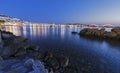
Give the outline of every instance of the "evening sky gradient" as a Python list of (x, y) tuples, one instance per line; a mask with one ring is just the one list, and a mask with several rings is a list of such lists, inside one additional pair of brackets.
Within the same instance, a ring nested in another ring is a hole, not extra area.
[(0, 14), (3, 14), (8, 15), (12, 17), (16, 17), (21, 19), (30, 21), (35, 22), (53, 23), (105, 23), (120, 24), (120, 0), (0, 0)]

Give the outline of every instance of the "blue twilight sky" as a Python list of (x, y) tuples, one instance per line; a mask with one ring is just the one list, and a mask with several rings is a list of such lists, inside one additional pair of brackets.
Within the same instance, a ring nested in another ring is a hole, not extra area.
[(25, 20), (36, 22), (53, 23), (109, 23), (120, 24), (120, 0), (0, 0), (0, 14), (10, 15), (8, 16), (10, 16), (19, 18)]

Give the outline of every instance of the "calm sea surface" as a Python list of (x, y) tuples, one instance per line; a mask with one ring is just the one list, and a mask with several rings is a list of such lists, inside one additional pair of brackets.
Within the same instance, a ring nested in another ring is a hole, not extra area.
[(101, 41), (93, 40), (81, 37), (78, 35), (74, 35), (70, 33), (73, 31), (79, 32), (82, 29), (79, 27), (41, 27), (33, 26), (29, 27), (23, 26), (24, 27), (14, 26), (5, 26), (5, 30), (8, 31), (12, 32), (16, 35), (18, 36), (22, 36), (31, 40), (31, 44), (34, 45), (39, 45), (40, 49), (40, 50), (45, 51), (49, 51), (53, 53), (57, 56), (58, 55), (64, 55), (70, 57), (70, 62), (73, 66), (74, 68), (83, 73), (120, 73), (120, 42), (112, 41)]

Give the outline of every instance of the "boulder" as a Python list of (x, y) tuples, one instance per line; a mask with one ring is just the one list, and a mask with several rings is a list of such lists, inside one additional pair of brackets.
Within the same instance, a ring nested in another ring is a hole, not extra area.
[(59, 61), (61, 67), (67, 67), (69, 64), (69, 58), (67, 57), (61, 57)]
[(44, 60), (45, 54), (43, 53), (39, 53), (37, 56), (38, 59), (43, 60)]
[[(21, 73), (18, 71), (14, 70), (10, 70), (6, 72), (2, 72), (5, 73)], [(1, 73), (1, 72), (0, 71), (0, 73)]]
[(18, 48), (18, 49), (15, 54), (14, 56), (21, 56), (26, 54), (26, 49), (22, 47)]
[(120, 33), (120, 28), (116, 28), (118, 27), (114, 28), (110, 31), (113, 32)]
[(21, 48), (21, 45), (16, 44), (12, 44), (8, 46), (7, 46), (2, 49), (0, 49), (1, 52), (0, 55), (1, 56), (4, 58), (8, 58), (12, 55), (16, 55), (14, 54), (18, 53), (18, 49), (20, 52), (19, 48)]
[(33, 59), (29, 59), (25, 61), (24, 65), (28, 70), (32, 70), (32, 68), (34, 61)]
[(55, 70), (59, 68), (60, 67), (59, 63), (57, 59), (53, 57), (54, 58), (51, 58), (47, 59), (46, 63), (48, 67), (53, 68)]
[(73, 31), (74, 32), (70, 32), (73, 34), (77, 34), (77, 32)]
[(13, 65), (12, 65), (10, 70), (14, 71), (14, 70), (18, 72), (19, 73), (26, 73), (27, 72), (27, 68), (24, 67), (22, 63), (17, 63)]
[(46, 61), (50, 58), (54, 57), (53, 56), (53, 54), (52, 53), (47, 51), (47, 53), (46, 51), (43, 55), (43, 60)]
[(23, 37), (19, 36), (15, 36), (14, 40), (13, 41), (14, 43), (23, 42), (25, 39)]
[(79, 34), (82, 35), (86, 35), (86, 33), (90, 30), (87, 28), (83, 29), (82, 29)]
[(107, 32), (104, 34), (104, 38), (107, 39), (116, 39), (117, 35), (115, 32)]
[(31, 46), (26, 49), (29, 50), (38, 51), (39, 50), (39, 46)]
[(28, 73), (48, 73), (48, 72), (47, 68), (46, 70), (44, 66), (40, 61), (36, 60), (35, 60), (32, 67), (33, 69), (34, 70)]
[(2, 57), (0, 55), (0, 69), (2, 69), (2, 64), (4, 61)]
[(2, 33), (2, 39), (13, 39), (14, 37), (13, 33), (4, 31), (2, 31), (1, 35)]

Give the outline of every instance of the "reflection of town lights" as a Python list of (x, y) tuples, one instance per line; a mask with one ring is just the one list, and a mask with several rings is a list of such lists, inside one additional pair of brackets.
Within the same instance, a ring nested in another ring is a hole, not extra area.
[(65, 30), (64, 26), (62, 29), (61, 27), (61, 37), (64, 38), (65, 33), (64, 29)]
[(5, 28), (4, 27), (5, 31), (7, 31), (11, 32), (17, 36), (20, 36), (20, 27), (18, 26), (4, 26)]
[(26, 27), (25, 25), (23, 28), (23, 33), (26, 38), (27, 33), (26, 28)]

